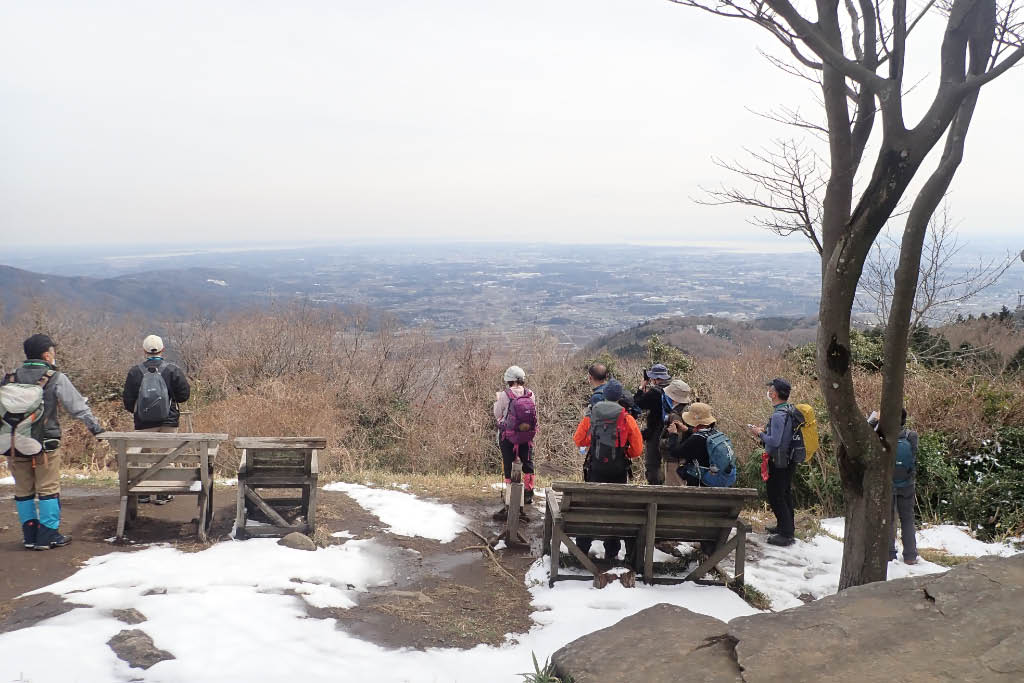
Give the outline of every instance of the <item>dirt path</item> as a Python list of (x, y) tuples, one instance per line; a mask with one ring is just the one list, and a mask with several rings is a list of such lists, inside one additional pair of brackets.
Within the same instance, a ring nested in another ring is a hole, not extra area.
[[(312, 618), (336, 618), (338, 627), (372, 642), (389, 647), (471, 647), (481, 643), (500, 644), (507, 633), (525, 632), (532, 626), (530, 596), (522, 580), (537, 551), (498, 551), (503, 566), (517, 578), (509, 580), (482, 551), (467, 548), (481, 544), (477, 537), (467, 531), (447, 545), (429, 539), (398, 536), (387, 533), (379, 520), (341, 492), (321, 491), (318, 509), (319, 523), (318, 540), (338, 545), (349, 539), (330, 537), (330, 533), (346, 531), (357, 539), (373, 538), (387, 547), (395, 570), (394, 584), (357, 595), (358, 606), (350, 609), (307, 609)], [(72, 532), (73, 541), (68, 547), (42, 552), (23, 550), (20, 526), (10, 501), (10, 487), (0, 488), (0, 506), (8, 506), (0, 532), (0, 565), (5, 569), (0, 586), (0, 633), (26, 627), (76, 607), (53, 594), (17, 597), (70, 576), (89, 558), (113, 552), (135, 550), (151, 543), (170, 543), (185, 551), (202, 550), (195, 537), (196, 498), (182, 495), (164, 506), (140, 505), (140, 518), (130, 533), (133, 545), (123, 546), (110, 542), (116, 531), (118, 496), (114, 487), (65, 487), (62, 492), (63, 530)], [(234, 487), (218, 487), (215, 491), (215, 513), (211, 539), (226, 540), (232, 528), (235, 509)], [(453, 502), (458, 511), (473, 520), (470, 526), (487, 535), (498, 532), (498, 523), (489, 519), (496, 506), (466, 500)], [(526, 535), (540, 538), (540, 510), (534, 510)]]

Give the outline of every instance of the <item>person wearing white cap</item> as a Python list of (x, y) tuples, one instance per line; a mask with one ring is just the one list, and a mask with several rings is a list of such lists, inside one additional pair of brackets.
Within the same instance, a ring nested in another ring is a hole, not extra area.
[[(123, 395), (123, 404), (126, 411), (133, 413), (135, 431), (178, 432), (180, 413), (178, 404), (186, 402), (190, 396), (190, 385), (183, 371), (176, 365), (163, 359), (164, 345), (163, 340), (155, 334), (150, 334), (143, 340), (142, 347), (146, 360), (130, 369), (125, 380)], [(170, 500), (171, 496), (157, 495), (156, 504), (162, 504)], [(139, 496), (139, 502), (149, 502), (149, 496)]]
[(507, 486), (511, 481), (511, 470), (514, 460), (518, 457), (523, 466), (524, 502), (531, 505), (534, 497), (534, 482), (533, 441), (538, 428), (536, 395), (525, 387), (526, 373), (521, 367), (512, 365), (503, 373), (504, 389), (496, 393), (496, 399), (493, 405), (493, 414), (499, 429), (499, 445), (502, 454), (504, 479)]

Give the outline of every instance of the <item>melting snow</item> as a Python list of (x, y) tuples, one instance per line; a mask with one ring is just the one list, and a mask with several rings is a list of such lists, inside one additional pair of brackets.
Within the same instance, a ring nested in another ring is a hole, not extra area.
[(392, 533), (405, 536), (418, 536), (435, 539), (443, 543), (451, 542), (463, 531), (469, 520), (457, 512), (451, 505), (421, 500), (414, 495), (402, 491), (369, 488), (363, 485), (338, 482), (326, 485), (324, 491), (340, 491), (350, 496), (361, 506), (379, 518)]

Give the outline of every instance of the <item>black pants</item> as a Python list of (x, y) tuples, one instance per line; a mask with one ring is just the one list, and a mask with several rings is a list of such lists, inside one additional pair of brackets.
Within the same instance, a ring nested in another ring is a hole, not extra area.
[(645, 466), (645, 474), (647, 483), (653, 485), (660, 485), (664, 483), (664, 474), (662, 464), (662, 458), (660, 446), (660, 433), (645, 440), (644, 454)]
[(798, 463), (790, 462), (788, 466), (783, 468), (775, 467), (773, 462), (769, 461), (768, 470), (768, 479), (766, 483), (768, 501), (776, 517), (779, 534), (792, 538), (795, 534), (794, 504), (792, 494), (792, 479)]
[[(621, 539), (616, 537), (603, 539), (606, 560), (614, 560), (617, 556), (621, 547)], [(626, 484), (628, 479), (628, 473), (624, 472), (620, 477), (607, 477), (599, 478), (591, 475), (585, 471), (584, 476), (585, 481), (592, 482)], [(576, 544), (584, 554), (588, 554), (594, 539), (590, 537), (585, 537), (577, 536), (575, 540)], [(635, 539), (626, 539), (625, 544), (627, 557), (633, 556), (636, 543)]]
[[(516, 455), (516, 445), (507, 440), (502, 438), (499, 443), (503, 461), (503, 467), (504, 477), (506, 480), (511, 478), (511, 471), (513, 462)], [(523, 444), (518, 446), (518, 455), (523, 466), (523, 474), (534, 474), (534, 466), (532, 458), (532, 446), (529, 444)]]
[(903, 550), (903, 556), (905, 560), (913, 560), (917, 558), (916, 532), (914, 519), (915, 515), (916, 491), (915, 483), (911, 483), (908, 487), (900, 488), (894, 488), (893, 495), (893, 525), (892, 529), (890, 559), (897, 558), (896, 541), (897, 528), (901, 529)]

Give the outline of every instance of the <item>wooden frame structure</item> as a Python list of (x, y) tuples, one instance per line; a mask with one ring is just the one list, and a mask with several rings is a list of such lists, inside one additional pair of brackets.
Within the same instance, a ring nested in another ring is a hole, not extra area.
[[(546, 492), (546, 511), (544, 525), (543, 552), (550, 555), (549, 585), (553, 586), (556, 580), (590, 578), (573, 575), (558, 575), (562, 543), (596, 579), (601, 572), (590, 558), (580, 550), (571, 537), (578, 535), (597, 538), (616, 537), (635, 540), (634, 568), (646, 583), (672, 583), (701, 579), (731, 552), (735, 550), (735, 572), (733, 580), (738, 586), (743, 584), (746, 533), (751, 529), (737, 517), (744, 506), (758, 497), (756, 489), (704, 487), (640, 486), (620, 484), (555, 482)], [(657, 540), (701, 542), (712, 544), (714, 548), (705, 561), (683, 579), (653, 578), (653, 554)]]
[(126, 529), (138, 518), (138, 495), (196, 495), (198, 504), (197, 533), (200, 541), (206, 543), (213, 514), (212, 498), (213, 466), (220, 444), (228, 439), (228, 434), (139, 432), (102, 432), (98, 438), (109, 442), (117, 454), (120, 491), (120, 505), (116, 537), (119, 542), (123, 541)]
[[(292, 532), (311, 534), (315, 531), (315, 516), (317, 501), (318, 469), (318, 451), (326, 448), (326, 439), (315, 437), (238, 437), (232, 443), (241, 453), (238, 472), (238, 491), (235, 534), (237, 538), (258, 537), (280, 537)], [(267, 498), (256, 489), (300, 489), (300, 498)], [(297, 505), (299, 509), (299, 523), (289, 522), (284, 516), (285, 508), (293, 508)], [(257, 511), (267, 519), (266, 523), (249, 519)]]
[(522, 464), (517, 458), (512, 464), (510, 482), (505, 488), (503, 495), (506, 513), (506, 520), (505, 527), (499, 535), (490, 539), (490, 546), (495, 546), (499, 541), (504, 540), (508, 548), (529, 548), (529, 542), (522, 533), (521, 526), (523, 521), (521, 517), (524, 507), (524, 485), (522, 477)]

